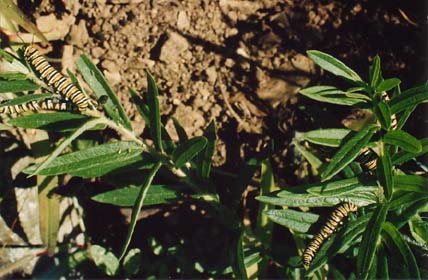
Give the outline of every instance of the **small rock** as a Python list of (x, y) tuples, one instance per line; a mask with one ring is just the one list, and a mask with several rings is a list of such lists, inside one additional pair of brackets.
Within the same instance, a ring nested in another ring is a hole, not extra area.
[(177, 62), (179, 61), (179, 55), (185, 51), (189, 48), (189, 44), (187, 40), (182, 36), (180, 34), (173, 32), (168, 33), (168, 38), (161, 48), (160, 54), (159, 56), (159, 60), (170, 63), (174, 61)]
[(75, 17), (71, 15), (67, 15), (62, 17), (62, 19), (57, 19), (54, 13), (46, 16), (41, 16), (36, 19), (36, 24), (40, 31), (44, 33), (51, 33), (50, 40), (62, 39), (69, 33), (70, 27), (75, 23)]
[(119, 72), (120, 71), (111, 72), (107, 70), (104, 70), (103, 72), (105, 76), (110, 83), (112, 85), (116, 85), (120, 83), (121, 81), (121, 76)]
[(89, 39), (89, 35), (84, 20), (80, 20), (78, 24), (72, 26), (69, 34), (69, 38), (68, 43), (72, 45), (75, 45), (79, 47), (83, 47), (88, 41)]
[(100, 58), (105, 52), (103, 48), (100, 47), (96, 47), (91, 49), (91, 53), (92, 57), (96, 58)]
[[(73, 50), (73, 46), (71, 45), (64, 45), (62, 55), (61, 61), (62, 63), (62, 68), (70, 70), (72, 72), (74, 72), (74, 67)], [(63, 70), (62, 72), (64, 72)]]
[(230, 58), (227, 58), (225, 62), (225, 66), (229, 68), (232, 68), (235, 64), (234, 60)]
[(208, 82), (213, 86), (217, 79), (217, 72), (215, 66), (210, 66), (212, 67), (208, 67), (205, 71), (206, 76), (207, 75)]
[(178, 14), (177, 24), (177, 28), (180, 30), (185, 30), (189, 28), (190, 26), (190, 22), (185, 11), (180, 11)]

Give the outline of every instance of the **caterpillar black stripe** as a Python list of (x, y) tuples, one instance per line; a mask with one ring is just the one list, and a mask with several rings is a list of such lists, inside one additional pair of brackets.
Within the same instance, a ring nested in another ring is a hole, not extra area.
[(314, 236), (309, 245), (305, 250), (302, 257), (303, 259), (303, 264), (306, 270), (310, 265), (317, 253), (324, 241), (330, 237), (334, 232), (338, 226), (342, 224), (344, 219), (348, 216), (348, 214), (352, 212), (357, 212), (358, 208), (355, 204), (349, 203), (344, 203), (337, 207), (330, 216), (326, 223), (324, 224), (319, 233)]
[(54, 88), (58, 93), (62, 95), (76, 105), (79, 111), (84, 111), (87, 109), (90, 102), (90, 99), (84, 94), (74, 85), (70, 79), (64, 76), (49, 64), (43, 56), (39, 52), (35, 47), (29, 45), (24, 47), (23, 52), (24, 56), (28, 61), (40, 75), (40, 76), (46, 83)]
[(20, 114), (24, 112), (33, 111), (47, 110), (62, 111), (66, 111), (71, 109), (68, 103), (65, 101), (51, 99), (47, 99), (42, 101), (33, 101), (26, 103), (17, 105), (13, 105), (0, 107), (0, 114), (6, 114), (11, 115), (16, 114)]

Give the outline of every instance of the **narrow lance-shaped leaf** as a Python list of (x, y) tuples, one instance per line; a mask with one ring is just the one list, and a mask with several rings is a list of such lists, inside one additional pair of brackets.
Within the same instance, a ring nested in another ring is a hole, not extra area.
[(378, 102), (374, 108), (374, 110), (375, 114), (383, 129), (387, 130), (390, 128), (391, 124), (391, 115), (389, 107), (385, 102), (381, 101), (379, 103)]
[(175, 167), (177, 168), (181, 168), (184, 164), (194, 158), (206, 145), (208, 141), (207, 138), (200, 136), (202, 137), (195, 137), (190, 139), (178, 146), (172, 155), (172, 158), (175, 163)]
[(380, 183), (384, 190), (386, 198), (389, 200), (391, 198), (393, 190), (392, 175), (392, 166), (391, 159), (389, 155), (389, 153), (385, 153), (380, 157), (379, 158), (377, 164), (377, 168), (376, 170), (378, 179)]
[[(73, 131), (77, 129), (92, 118), (85, 115), (66, 112), (56, 112), (54, 113), (41, 113), (25, 115), (14, 118), (9, 119), (8, 122), (9, 124), (17, 127), (39, 129), (51, 131)], [(99, 129), (103, 127), (101, 124), (92, 128), (93, 129)]]
[(380, 82), (382, 80), (380, 63), (380, 59), (378, 55), (377, 54), (374, 58), (372, 65), (370, 67), (369, 72), (370, 86), (374, 88), (378, 87), (377, 86)]
[[(143, 148), (134, 142), (126, 141), (121, 141), (119, 142), (110, 143), (63, 155), (55, 159), (45, 168), (39, 171), (39, 174), (46, 175), (57, 175), (66, 173), (74, 176), (78, 176), (86, 178), (98, 177), (132, 164), (138, 163), (145, 164), (149, 166), (153, 165), (153, 158), (148, 154), (142, 154)], [(23, 171), (26, 173), (32, 173), (40, 166), (36, 165), (37, 166), (32, 166)]]
[(33, 176), (39, 174), (39, 172), (49, 166), (50, 163), (61, 154), (62, 151), (74, 140), (83, 133), (88, 130), (103, 122), (101, 119), (96, 119), (88, 121), (84, 124), (72, 134), (68, 137), (64, 139), (62, 143), (37, 167), (29, 176)]
[(150, 125), (150, 114), (148, 106), (143, 102), (142, 98), (140, 98), (138, 94), (135, 90), (130, 87), (128, 87), (128, 91), (130, 94), (134, 105), (136, 106), (137, 110), (140, 114), (147, 125)]
[(413, 106), (420, 104), (420, 103), (428, 100), (428, 85), (424, 85), (420, 86), (409, 89), (396, 96), (392, 98), (389, 104), (391, 110), (391, 114), (395, 114)]
[(181, 125), (177, 119), (173, 117), (172, 119), (173, 121), (174, 126), (179, 138), (179, 142), (182, 143), (188, 140), (188, 138), (187, 134), (185, 130)]
[(368, 224), (369, 225), (364, 232), (362, 240), (360, 245), (359, 252), (357, 259), (357, 268), (360, 278), (366, 279), (368, 276), (375, 257), (376, 250), (378, 246), (378, 242), (380, 235), (381, 230), (385, 220), (388, 209), (388, 204), (384, 203), (379, 204), (373, 213)]
[(330, 55), (319, 51), (314, 50), (310, 50), (306, 52), (310, 58), (319, 66), (325, 70), (339, 77), (344, 78), (347, 80), (352, 81), (358, 84), (364, 83), (363, 81), (357, 73), (344, 64), (344, 63)]
[(158, 89), (153, 77), (148, 71), (146, 71), (148, 87), (147, 95), (147, 99), (149, 110), (150, 127), (151, 135), (153, 139), (155, 146), (159, 151), (163, 150), (162, 144), (161, 129), (162, 126), (160, 118), (160, 113), (158, 95)]
[(0, 80), (0, 93), (15, 92), (29, 91), (33, 91), (39, 88), (40, 88), (40, 86), (29, 80)]
[(203, 151), (200, 155), (199, 165), (197, 167), (197, 171), (202, 178), (209, 178), (211, 170), (212, 158), (214, 154), (217, 137), (216, 136), (216, 126), (215, 121), (212, 121), (208, 126), (204, 132), (204, 137), (206, 137), (208, 141), (206, 146)]
[(311, 99), (322, 102), (341, 105), (350, 106), (361, 103), (365, 103), (366, 100), (352, 97), (348, 97), (346, 92), (343, 91), (331, 86), (313, 86), (300, 90), (299, 93)]
[(127, 129), (131, 131), (132, 127), (128, 117), (125, 112), (116, 95), (113, 91), (105, 78), (101, 72), (91, 61), (86, 55), (82, 55), (77, 62), (77, 66), (83, 77), (98, 99), (104, 96), (108, 96), (107, 101), (102, 105), (107, 114), (115, 121), (123, 125)]
[(343, 139), (350, 133), (350, 129), (335, 128), (331, 128), (333, 129), (322, 129), (314, 130), (302, 133), (303, 138), (308, 141), (315, 144), (332, 147), (338, 147)]
[(39, 101), (44, 100), (48, 98), (51, 98), (55, 95), (51, 94), (30, 94), (32, 95), (27, 95), (15, 98), (6, 102), (1, 103), (0, 106), (1, 107), (18, 105), (23, 104), (25, 104), (32, 101)]
[(390, 90), (394, 88), (400, 84), (401, 82), (402, 81), (397, 78), (393, 78), (382, 81), (376, 88), (376, 91), (379, 92), (389, 91)]
[(394, 188), (398, 190), (402, 190), (412, 192), (418, 192), (428, 194), (428, 178), (416, 175), (395, 175), (393, 178), (394, 184)]
[(421, 151), (417, 153), (413, 153), (405, 151), (400, 151), (392, 156), (392, 161), (394, 165), (398, 165), (408, 161), (412, 159), (422, 155), (428, 153), (428, 138), (425, 138), (420, 140), (422, 147)]
[(288, 209), (281, 210), (277, 209), (273, 209), (266, 212), (267, 217), (274, 222), (296, 231), (301, 232), (307, 232), (311, 225), (317, 221), (320, 215), (313, 214), (309, 212), (304, 212)]
[(119, 259), (120, 261), (124, 257), (126, 253), (132, 238), (137, 220), (138, 215), (142, 206), (144, 205), (144, 201), (147, 195), (149, 189), (154, 178), (162, 164), (159, 162), (155, 164), (146, 178), (140, 189), (140, 191), (133, 207), (132, 211), (130, 225), (129, 223), (126, 239), (123, 245)]
[[(141, 188), (136, 186), (130, 186), (132, 187), (127, 187), (113, 190), (96, 195), (91, 198), (93, 200), (102, 203), (125, 207), (129, 207), (134, 205), (139, 193)], [(149, 205), (164, 204), (178, 201), (178, 200), (183, 198), (180, 192), (180, 188), (178, 186), (156, 185), (152, 185), (149, 189), (145, 198), (144, 205), (148, 206)]]
[(371, 138), (378, 128), (375, 126), (367, 126), (360, 131), (351, 138), (345, 143), (342, 146), (336, 153), (333, 157), (330, 163), (322, 173), (321, 177), (323, 181), (330, 179), (344, 168), (357, 157), (361, 149), (369, 142)]
[(420, 279), (420, 274), (418, 265), (415, 257), (408, 245), (403, 239), (401, 233), (391, 223), (387, 222), (383, 224), (383, 233), (387, 234), (398, 250), (401, 254), (408, 269), (410, 273), (410, 277), (414, 279)]
[(388, 144), (397, 146), (402, 149), (409, 152), (413, 153), (417, 153), (421, 151), (422, 150), (422, 146), (420, 141), (408, 133), (404, 131), (400, 130), (392, 130), (394, 131), (389, 131), (384, 135), (383, 140), (384, 142)]

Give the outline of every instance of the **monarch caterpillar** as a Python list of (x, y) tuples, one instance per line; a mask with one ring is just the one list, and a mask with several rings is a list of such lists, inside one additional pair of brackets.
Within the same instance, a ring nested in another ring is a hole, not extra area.
[(344, 219), (348, 216), (348, 214), (352, 212), (357, 212), (358, 208), (355, 204), (349, 203), (344, 203), (339, 206), (334, 210), (325, 224), (324, 224), (319, 233), (314, 236), (309, 245), (305, 250), (302, 257), (303, 259), (303, 264), (306, 270), (308, 269), (311, 263), (324, 241), (329, 238), (331, 234), (333, 234), (337, 227), (342, 224)]
[(49, 64), (43, 56), (39, 52), (35, 47), (29, 45), (24, 47), (23, 52), (25, 58), (34, 68), (40, 75), (40, 76), (46, 83), (54, 88), (61, 95), (65, 96), (66, 100), (71, 100), (72, 103), (76, 104), (79, 111), (85, 111), (91, 101), (88, 97), (84, 94), (74, 85), (70, 79), (64, 76)]
[[(360, 163), (364, 165), (369, 171), (373, 171), (377, 166), (377, 156), (375, 152), (369, 148), (365, 147), (360, 153), (356, 160)], [(398, 121), (397, 118), (395, 114), (391, 115), (391, 122), (390, 129), (392, 130), (396, 130), (398, 125)], [(390, 97), (388, 95), (386, 91), (382, 92), (381, 97), (384, 101), (388, 102), (390, 101)]]
[(64, 111), (69, 110), (70, 108), (69, 104), (65, 101), (53, 99), (46, 99), (42, 101), (31, 101), (27, 103), (16, 105), (12, 105), (0, 107), (0, 114), (20, 114), (24, 112), (31, 111), (47, 110)]

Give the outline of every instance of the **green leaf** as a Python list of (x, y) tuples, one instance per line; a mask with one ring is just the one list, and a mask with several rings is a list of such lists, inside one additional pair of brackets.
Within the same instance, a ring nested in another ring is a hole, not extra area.
[(211, 170), (212, 158), (214, 154), (217, 139), (216, 134), (216, 126), (215, 121), (211, 121), (211, 122), (205, 130), (204, 133), (204, 137), (206, 137), (208, 141), (206, 146), (203, 151), (204, 152), (200, 154), (200, 163), (197, 167), (197, 171), (201, 178), (209, 178)]
[(310, 50), (306, 52), (310, 58), (319, 66), (323, 69), (337, 76), (354, 82), (358, 84), (364, 83), (358, 74), (351, 69), (339, 60), (328, 54), (318, 51), (314, 50)]
[(350, 106), (361, 103), (365, 103), (366, 100), (347, 97), (345, 92), (336, 88), (332, 86), (313, 86), (300, 90), (299, 93), (311, 99), (322, 102), (341, 105)]
[(159, 151), (163, 150), (162, 144), (161, 129), (162, 126), (160, 118), (160, 113), (158, 95), (158, 89), (155, 81), (150, 72), (146, 71), (148, 87), (147, 96), (147, 101), (149, 109), (150, 125), (150, 129), (153, 139), (155, 146)]
[(172, 158), (175, 163), (175, 167), (177, 168), (181, 168), (184, 164), (192, 159), (206, 146), (208, 141), (206, 137), (201, 136), (199, 137), (195, 137), (190, 139), (178, 146), (172, 155)]
[(387, 235), (397, 248), (401, 254), (404, 260), (406, 266), (410, 273), (410, 277), (414, 279), (420, 279), (420, 274), (417, 262), (415, 257), (413, 253), (406, 242), (403, 240), (402, 236), (398, 230), (390, 222), (385, 222), (382, 227), (384, 235), (383, 236)]
[(412, 106), (410, 107), (409, 107), (400, 113), (399, 113), (396, 115), (398, 120), (396, 130), (400, 130), (405, 124), (410, 116), (413, 112), (415, 110), (416, 106)]
[(16, 92), (29, 91), (33, 91), (39, 88), (40, 86), (29, 80), (0, 80), (0, 93)]
[(245, 263), (244, 245), (244, 241), (245, 231), (242, 231), (238, 240), (237, 241), (236, 251), (236, 255), (238, 271), (236, 271), (236, 277), (239, 279), (248, 279), (247, 271), (247, 267)]
[(401, 82), (402, 81), (397, 78), (393, 78), (382, 81), (376, 88), (376, 92), (385, 92), (390, 90), (394, 88), (400, 84)]
[(134, 232), (137, 221), (138, 215), (140, 212), (140, 210), (144, 204), (144, 201), (147, 195), (148, 191), (155, 176), (162, 165), (159, 161), (152, 168), (141, 187), (138, 195), (132, 210), (131, 221), (128, 227), (128, 230), (125, 242), (124, 242), (119, 259), (120, 261), (124, 257), (126, 253)]
[(428, 153), (428, 138), (425, 138), (420, 140), (422, 147), (421, 151), (417, 153), (410, 153), (406, 151), (400, 151), (392, 156), (392, 161), (393, 165), (398, 165), (408, 161), (409, 160), (415, 158), (424, 154)]
[(302, 155), (310, 164), (312, 168), (312, 172), (316, 175), (318, 174), (318, 171), (322, 164), (321, 160), (320, 160), (313, 154), (304, 147), (296, 142), (293, 143), (296, 148)]
[(393, 178), (394, 183), (394, 187), (396, 190), (400, 190), (412, 192), (416, 192), (428, 194), (428, 178), (416, 175), (395, 175)]
[(428, 100), (428, 85), (424, 85), (420, 86), (409, 89), (396, 96), (393, 97), (389, 103), (390, 108), (391, 110), (391, 114), (395, 114), (402, 111), (406, 109), (417, 105), (420, 103)]
[[(264, 248), (269, 250), (272, 245), (272, 240), (274, 224), (268, 217), (267, 212), (274, 208), (274, 206), (268, 204), (260, 203), (257, 212), (257, 220), (256, 220), (254, 232), (258, 240), (263, 244)], [(261, 166), (261, 174), (260, 191), (260, 195), (268, 194), (272, 192), (276, 189), (272, 167), (269, 158), (267, 158), (262, 161)], [(260, 277), (265, 277), (267, 274), (269, 266), (269, 262), (265, 258), (258, 266), (258, 271), (257, 275)]]
[(428, 194), (424, 193), (416, 192), (408, 192), (398, 191), (393, 194), (390, 204), (390, 209), (394, 209), (401, 208), (406, 205), (409, 204), (414, 203), (418, 201), (425, 200), (428, 198)]
[(323, 195), (305, 194), (288, 191), (280, 191), (277, 198), (274, 194), (267, 196), (260, 196), (256, 197), (257, 200), (266, 203), (279, 206), (300, 207), (331, 207), (346, 201), (352, 202), (360, 207), (376, 203), (378, 201), (380, 194), (378, 186), (368, 187), (355, 187), (354, 191), (348, 191), (335, 195)]
[[(137, 163), (141, 165), (153, 165), (153, 158), (148, 154), (143, 154), (143, 148), (134, 142), (126, 141), (117, 142), (105, 144), (79, 151), (73, 152), (56, 158), (46, 167), (40, 170), (37, 174), (44, 175), (57, 175), (66, 173), (75, 176), (79, 176), (85, 178), (91, 178), (101, 176), (114, 171), (118, 171), (127, 166)], [(25, 173), (32, 174), (41, 165), (35, 165), (24, 170)]]
[(392, 130), (394, 131), (389, 131), (384, 135), (383, 140), (385, 143), (396, 146), (406, 151), (413, 153), (417, 153), (421, 151), (422, 150), (422, 146), (420, 141), (408, 133), (404, 131), (400, 130)]
[(123, 267), (125, 271), (125, 275), (126, 277), (130, 277), (137, 274), (140, 270), (140, 268), (142, 264), (142, 258), (140, 249), (136, 248), (135, 249), (131, 249), (128, 253), (124, 258), (123, 263)]
[(172, 119), (173, 121), (174, 126), (179, 138), (179, 142), (182, 143), (188, 140), (188, 138), (187, 133), (186, 133), (184, 128), (181, 125), (177, 119), (173, 117)]
[(94, 262), (99, 269), (103, 270), (106, 275), (110, 276), (114, 276), (118, 272), (119, 266), (119, 262), (118, 260), (114, 254), (110, 252), (106, 252), (106, 249), (98, 245), (92, 245), (88, 250), (90, 257)]
[(321, 174), (322, 181), (328, 180), (338, 173), (351, 162), (357, 157), (360, 151), (370, 140), (378, 128), (374, 126), (367, 126), (357, 133), (351, 138), (346, 141), (336, 153), (333, 157), (330, 163), (326, 168)]
[(372, 88), (376, 88), (382, 79), (381, 72), (380, 59), (378, 55), (377, 54), (374, 58), (372, 65), (370, 66), (369, 73), (370, 85)]
[[(23, 73), (19, 72), (6, 72), (4, 73), (0, 73), (0, 79), (13, 80), (25, 80), (27, 79), (27, 75)], [(13, 57), (12, 58), (13, 60)]]
[(51, 98), (55, 95), (51, 94), (32, 94), (30, 95), (26, 95), (9, 100), (0, 104), (0, 107), (11, 106), (29, 103), (29, 102), (34, 101), (39, 101), (44, 100), (48, 98)]
[(302, 133), (303, 138), (308, 141), (315, 144), (332, 147), (338, 147), (343, 139), (350, 133), (350, 129), (333, 128), (331, 129), (320, 129)]
[(130, 87), (128, 87), (128, 92), (130, 93), (133, 103), (136, 107), (138, 112), (139, 112), (146, 124), (147, 125), (149, 126), (150, 124), (150, 112), (148, 107), (140, 97), (136, 91)]
[(85, 123), (70, 135), (62, 141), (50, 155), (45, 158), (44, 158), (43, 162), (39, 164), (35, 170), (28, 176), (30, 177), (36, 175), (42, 170), (49, 166), (50, 163), (59, 156), (62, 152), (69, 144), (83, 133), (88, 130), (92, 129), (98, 125), (103, 124), (103, 120), (101, 119), (92, 119), (94, 120), (90, 120)]
[(357, 259), (357, 270), (360, 278), (366, 279), (368, 276), (373, 263), (375, 263), (374, 260), (380, 234), (382, 227), (385, 221), (387, 212), (389, 207), (387, 203), (379, 204), (373, 213), (368, 223), (368, 226), (365, 231), (362, 238)]
[[(134, 205), (139, 192), (140, 192), (141, 186), (130, 186), (128, 187), (116, 189), (95, 195), (91, 199), (98, 202), (103, 203), (110, 204), (118, 206), (127, 207)], [(179, 186), (157, 185), (152, 185), (147, 194), (143, 205), (149, 206), (147, 205), (165, 204), (178, 201), (183, 198), (181, 194)]]
[[(316, 195), (329, 196), (337, 196), (352, 192), (357, 192), (364, 191), (368, 192), (373, 191), (373, 188), (377, 187), (376, 181), (369, 177), (355, 177), (341, 180), (322, 182), (308, 185), (304, 185), (294, 188), (305, 188), (308, 193)], [(290, 194), (285, 190), (281, 191), (277, 194), (280, 197), (285, 197)]]
[(125, 112), (122, 106), (118, 100), (116, 95), (113, 91), (105, 78), (101, 72), (91, 61), (87, 56), (82, 54), (77, 62), (77, 66), (83, 77), (98, 99), (102, 96), (108, 96), (107, 102), (102, 105), (105, 111), (113, 120), (122, 125), (128, 130), (132, 131), (132, 127), (128, 117)]
[(311, 225), (319, 219), (319, 215), (313, 214), (309, 212), (304, 212), (287, 209), (283, 210), (273, 209), (266, 212), (267, 217), (274, 222), (296, 231), (299, 232), (307, 232)]
[(387, 130), (390, 128), (391, 124), (391, 115), (389, 107), (385, 102), (381, 101), (379, 102), (378, 102), (374, 108), (374, 112), (383, 129)]
[(391, 159), (389, 155), (389, 153), (385, 153), (378, 159), (376, 173), (377, 171), (377, 177), (380, 183), (384, 190), (386, 198), (389, 200), (391, 198), (393, 191), (392, 170), (392, 166)]
[[(44, 113), (32, 114), (23, 116), (19, 116), (15, 118), (7, 120), (9, 124), (18, 127), (39, 129), (51, 131), (59, 131), (63, 132), (70, 131), (74, 131), (85, 123), (93, 118), (80, 114), (76, 114), (67, 112), (53, 112), (51, 113)], [(106, 126), (102, 125), (99, 125), (91, 129), (95, 130), (100, 129)]]

